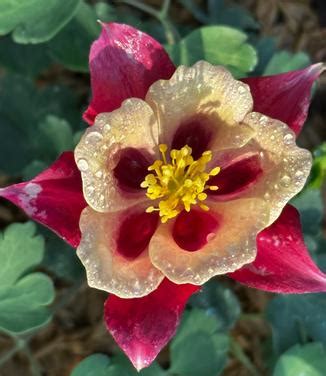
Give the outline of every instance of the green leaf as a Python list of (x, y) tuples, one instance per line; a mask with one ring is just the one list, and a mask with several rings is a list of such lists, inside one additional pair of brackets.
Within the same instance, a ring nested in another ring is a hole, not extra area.
[(224, 334), (218, 332), (219, 324), (215, 317), (207, 314), (203, 311), (198, 309), (194, 309), (186, 313), (176, 336), (171, 343), (171, 364), (170, 372), (183, 376), (217, 376), (223, 369), (227, 360), (227, 354), (229, 347), (229, 338)]
[(221, 0), (208, 0), (208, 23), (211, 24), (226, 25), (240, 29), (252, 29), (256, 30), (259, 26), (250, 13), (244, 8), (240, 6), (236, 5), (225, 5), (225, 1)]
[(307, 340), (312, 340), (326, 344), (326, 328), (325, 324), (326, 301), (326, 294), (319, 294), (278, 296), (271, 300), (267, 309), (267, 317), (270, 322), (272, 327), (274, 348), (276, 353), (280, 354), (294, 345), (299, 342), (307, 342)]
[(39, 43), (47, 41), (53, 37), (73, 16), (76, 10), (80, 0), (47, 0), (45, 5), (44, 0), (2, 0), (0, 3), (0, 35), (4, 35), (12, 31), (12, 36), (15, 42), (26, 44), (29, 43)]
[(281, 51), (274, 54), (267, 65), (264, 71), (264, 75), (270, 75), (288, 72), (289, 71), (304, 68), (310, 64), (310, 57), (306, 53), (302, 52), (294, 53), (294, 54), (287, 51)]
[(22, 176), (24, 181), (30, 180), (40, 173), (48, 167), (48, 164), (42, 161), (38, 160), (34, 160), (24, 168), (22, 172)]
[[(52, 86), (38, 91), (31, 81), (15, 75), (8, 75), (0, 79), (0, 170), (12, 174), (18, 174), (35, 160), (48, 163), (57, 157), (62, 148), (74, 144), (70, 139), (71, 132), (66, 121), (75, 126), (80, 124), (80, 113), (77, 108), (76, 99), (68, 89), (60, 86)], [(63, 116), (68, 121), (62, 120)], [(56, 131), (60, 128), (60, 133)], [(48, 117), (49, 113), (53, 116)]]
[(42, 260), (44, 252), (44, 242), (43, 238), (39, 236), (35, 236), (35, 225), (31, 222), (24, 224), (14, 224), (8, 227), (3, 234), (0, 235), (0, 256), (1, 261), (0, 278), (0, 285), (1, 287), (13, 285), (23, 274), (26, 270), (38, 265)]
[(194, 0), (178, 0), (199, 22), (206, 24), (212, 24), (226, 25), (234, 27), (240, 29), (258, 29), (258, 24), (247, 10), (241, 6), (225, 4), (225, 0), (207, 0), (207, 9), (206, 13)]
[(311, 174), (310, 176), (309, 187), (319, 189), (322, 185), (326, 179), (326, 143), (322, 143), (314, 152), (314, 159)]
[(257, 62), (257, 55), (255, 50), (250, 44), (246, 43), (247, 38), (246, 34), (238, 30), (224, 26), (207, 26), (195, 30), (188, 35), (177, 44), (172, 46), (166, 46), (167, 49), (172, 59), (176, 65), (192, 65), (199, 60), (205, 60), (216, 65), (223, 65), (231, 71), (235, 77), (240, 77), (245, 76), (247, 72), (252, 71)]
[(14, 73), (20, 73), (20, 74), (32, 77), (36, 76), (40, 73), (47, 69), (51, 62), (51, 60), (44, 50), (44, 46), (36, 45), (24, 45), (18, 44), (13, 42), (9, 36), (7, 37), (2, 37), (0, 40), (0, 64), (7, 70)]
[(32, 268), (39, 264), (43, 258), (44, 250), (44, 242), (43, 238), (35, 235), (36, 225), (30, 221), (24, 224), (14, 224), (8, 227), (3, 234), (0, 235), (0, 257), (2, 264), (0, 275), (0, 328), (6, 331), (16, 333), (24, 333), (44, 325), (50, 320), (51, 315), (47, 307), (54, 299), (54, 289), (51, 279), (47, 276), (41, 273), (36, 273), (26, 274)]
[(84, 2), (81, 2), (74, 17), (49, 43), (49, 51), (51, 56), (67, 68), (75, 71), (86, 72), (88, 71), (88, 56), (91, 43), (96, 39), (100, 32), (100, 26), (97, 21), (97, 16), (94, 9), (89, 5)]
[(317, 235), (320, 231), (321, 222), (323, 217), (323, 205), (321, 197), (320, 191), (316, 189), (305, 189), (302, 193), (295, 197), (291, 202), (299, 211), (304, 234)]
[(44, 155), (51, 159), (56, 157), (64, 151), (73, 149), (74, 144), (73, 137), (73, 133), (69, 123), (65, 120), (52, 115), (48, 115), (45, 119), (38, 124), (38, 140), (36, 140), (36, 149), (38, 146), (40, 157), (44, 152)]
[(42, 266), (53, 273), (58, 277), (65, 279), (69, 281), (78, 281), (82, 280), (85, 276), (85, 272), (75, 250), (51, 231), (46, 228), (42, 226), (39, 226), (40, 233), (44, 236), (45, 240), (45, 254), (44, 258), (42, 262)]
[(128, 358), (121, 352), (120, 352), (111, 359), (112, 365), (109, 370), (108, 376), (162, 376), (167, 375), (156, 362), (152, 363), (150, 367), (144, 369), (139, 372), (135, 369)]
[(98, 19), (99, 19), (103, 22), (109, 22), (118, 21), (117, 12), (117, 8), (103, 1), (98, 1), (94, 6), (95, 11)]
[(96, 354), (89, 356), (79, 363), (72, 372), (70, 376), (110, 376), (109, 371), (110, 361), (109, 357), (103, 354)]
[(195, 1), (191, 0), (179, 0), (179, 1), (195, 18), (200, 22), (205, 24), (209, 22), (209, 19), (207, 14), (203, 11), (202, 7), (198, 5)]
[(263, 37), (258, 39), (254, 37), (253, 36), (250, 40), (257, 52), (258, 56), (258, 63), (256, 66), (252, 75), (257, 76), (261, 76), (265, 70), (266, 67), (268, 63), (274, 54), (276, 50), (276, 39), (271, 37)]
[(274, 370), (273, 376), (321, 376), (325, 375), (326, 365), (326, 349), (322, 344), (318, 343), (311, 343), (303, 346), (297, 345), (293, 347), (284, 353), (279, 359)]
[(84, 359), (73, 371), (70, 376), (164, 376), (166, 373), (162, 370), (158, 364), (154, 362), (151, 366), (139, 372), (137, 372), (128, 359), (122, 354), (120, 354), (111, 358), (105, 355), (101, 354), (94, 354)]
[(190, 305), (206, 310), (208, 314), (215, 314), (218, 324), (218, 330), (227, 331), (231, 329), (240, 315), (241, 311), (240, 304), (237, 297), (230, 289), (225, 287), (214, 280), (212, 280), (205, 284), (200, 292), (192, 296), (189, 301)]

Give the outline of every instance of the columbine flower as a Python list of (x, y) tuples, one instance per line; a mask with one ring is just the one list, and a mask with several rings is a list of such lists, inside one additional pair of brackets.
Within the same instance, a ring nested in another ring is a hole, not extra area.
[(313, 262), (303, 242), (298, 212), (287, 203), (303, 186), (310, 170), (311, 160), (309, 152), (296, 146), (295, 135), (299, 133), (306, 118), (312, 84), (323, 69), (319, 63), (302, 70), (269, 77), (250, 78), (238, 82), (223, 68), (200, 62), (191, 67), (174, 67), (161, 45), (146, 34), (125, 25), (105, 24), (100, 38), (91, 46), (90, 61), (93, 99), (83, 118), (93, 126), (87, 129), (74, 153), (66, 152), (48, 169), (31, 181), (14, 185), (0, 190), (0, 194), (24, 209), (31, 217), (49, 227), (74, 246), (86, 269), (89, 285), (112, 293), (105, 305), (105, 319), (110, 332), (138, 369), (148, 366), (175, 332), (187, 299), (206, 281), (213, 276), (226, 273), (232, 278), (252, 287), (280, 293), (297, 293), (326, 291), (326, 277)]

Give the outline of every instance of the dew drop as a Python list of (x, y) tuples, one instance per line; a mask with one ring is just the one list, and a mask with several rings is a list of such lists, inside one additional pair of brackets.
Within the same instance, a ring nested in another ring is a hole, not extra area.
[(98, 170), (95, 174), (95, 175), (97, 178), (101, 178), (103, 176), (103, 172), (100, 170)]
[(285, 175), (280, 179), (280, 183), (285, 187), (288, 187), (289, 186), (291, 182), (291, 178), (289, 176)]
[(241, 86), (238, 87), (238, 93), (243, 94), (247, 91), (245, 87), (241, 85)]
[(90, 132), (86, 137), (85, 141), (92, 144), (100, 142), (103, 138), (102, 134), (101, 134), (98, 132)]
[(263, 125), (265, 125), (268, 119), (267, 117), (263, 115), (263, 117), (262, 115), (259, 119), (259, 122)]
[(267, 191), (264, 195), (264, 199), (268, 201), (271, 197), (271, 196)]
[(284, 139), (284, 143), (287, 144), (291, 144), (293, 142), (294, 138), (295, 137), (291, 134), (289, 133), (285, 135), (283, 139)]
[(90, 195), (93, 194), (94, 190), (95, 190), (94, 186), (90, 186), (92, 185), (86, 187), (86, 194)]
[(295, 172), (295, 177), (298, 178), (302, 178), (304, 175), (304, 173), (300, 170), (299, 170)]
[(109, 132), (111, 130), (111, 126), (107, 123), (106, 123), (103, 128), (103, 129), (105, 132)]
[(77, 162), (78, 169), (81, 171), (87, 171), (89, 167), (88, 162), (84, 159), (79, 159)]

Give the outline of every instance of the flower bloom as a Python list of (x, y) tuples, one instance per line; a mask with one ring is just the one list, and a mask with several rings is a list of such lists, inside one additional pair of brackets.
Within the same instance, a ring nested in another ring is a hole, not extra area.
[(90, 64), (93, 98), (83, 118), (91, 125), (85, 132), (74, 153), (66, 152), (48, 169), (31, 181), (1, 189), (0, 194), (24, 209), (28, 215), (52, 229), (74, 246), (86, 269), (89, 285), (112, 293), (105, 304), (105, 321), (110, 332), (138, 369), (148, 366), (175, 332), (187, 299), (212, 276), (224, 274), (249, 286), (272, 292), (295, 293), (326, 291), (326, 277), (313, 262), (303, 242), (298, 211), (286, 203), (302, 189), (311, 168), (311, 157), (309, 152), (296, 146), (295, 137), (300, 131), (306, 118), (312, 84), (324, 68), (318, 63), (305, 69), (274, 76), (235, 80), (226, 69), (200, 61), (192, 67), (175, 68), (161, 45), (149, 36), (128, 25), (105, 24), (99, 39), (93, 43), (90, 55)]

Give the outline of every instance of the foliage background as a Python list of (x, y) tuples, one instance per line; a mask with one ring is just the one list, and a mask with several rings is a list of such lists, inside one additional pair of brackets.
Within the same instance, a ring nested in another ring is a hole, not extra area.
[[(238, 77), (273, 74), (303, 67), (312, 62), (326, 60), (326, 7), (324, 1), (292, 0), (200, 0), (147, 1), (47, 0), (45, 7), (43, 0), (0, 0), (0, 187), (30, 178), (50, 164), (62, 151), (73, 148), (86, 125), (80, 119), (89, 99), (90, 91), (87, 59), (90, 44), (97, 36), (100, 29), (96, 19), (129, 23), (151, 34), (165, 45), (175, 63), (190, 64), (200, 59), (227, 66)], [(24, 214), (7, 202), (0, 200), (0, 261), (0, 375), (97, 376), (131, 376), (136, 374), (105, 330), (102, 315), (105, 293), (87, 287), (84, 271), (72, 249), (44, 228), (29, 222)], [(222, 277), (209, 282), (201, 293), (191, 299), (177, 335), (169, 347), (162, 352), (154, 365), (140, 374), (146, 376), (244, 376), (249, 375), (298, 376), (320, 376), (326, 373), (326, 293), (300, 296), (278, 296), (246, 288)], [(315, 159), (311, 179), (303, 193), (292, 202), (301, 212), (306, 242), (316, 261), (326, 272), (326, 247), (323, 204), (325, 195), (326, 157), (325, 133), (326, 89), (324, 74), (316, 88), (308, 121), (298, 143), (314, 151)]]

